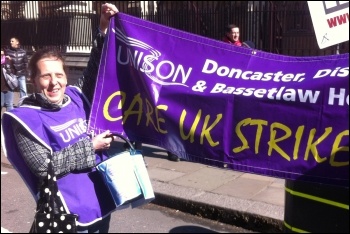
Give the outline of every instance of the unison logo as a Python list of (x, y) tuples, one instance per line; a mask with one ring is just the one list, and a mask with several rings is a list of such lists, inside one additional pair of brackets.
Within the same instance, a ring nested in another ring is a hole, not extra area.
[(64, 142), (69, 142), (77, 137), (79, 137), (83, 134), (86, 133), (87, 125), (86, 121), (81, 118), (77, 119), (74, 119), (67, 122), (66, 123), (54, 126), (50, 126), (50, 127), (53, 131), (58, 133), (63, 141)]
[(142, 72), (153, 81), (159, 84), (164, 85), (179, 85), (187, 87), (186, 82), (188, 79), (192, 70), (191, 66), (187, 68), (181, 64), (176, 64), (169, 60), (162, 60), (161, 57), (162, 54), (151, 46), (141, 41), (127, 36), (120, 30), (120, 29), (116, 28), (111, 31), (116, 34), (116, 38), (123, 44), (118, 46), (117, 51), (117, 62), (122, 65), (129, 65), (141, 72)]

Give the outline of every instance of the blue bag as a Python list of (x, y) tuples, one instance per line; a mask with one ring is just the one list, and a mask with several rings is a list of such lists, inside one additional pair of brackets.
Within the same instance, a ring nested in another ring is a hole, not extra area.
[(110, 148), (107, 152), (110, 157), (106, 160), (98, 164), (96, 168), (102, 176), (113, 198), (117, 208), (124, 208), (130, 205), (134, 208), (141, 205), (146, 204), (153, 200), (155, 198), (151, 182), (143, 158), (141, 151), (135, 149), (131, 142), (123, 136), (118, 134), (114, 134), (128, 143), (130, 148), (127, 150), (121, 152), (116, 148), (112, 144)]

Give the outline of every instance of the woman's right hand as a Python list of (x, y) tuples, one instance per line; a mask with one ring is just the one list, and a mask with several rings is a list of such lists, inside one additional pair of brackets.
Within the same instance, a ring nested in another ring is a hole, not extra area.
[(110, 131), (108, 130), (104, 132), (100, 134), (99, 134), (92, 138), (93, 148), (94, 146), (95, 151), (102, 150), (108, 150), (112, 141), (113, 141), (113, 137)]
[(99, 27), (101, 31), (105, 34), (106, 34), (108, 27), (110, 18), (119, 12), (117, 8), (114, 4), (106, 3), (104, 4), (102, 4), (101, 15), (100, 19), (100, 23)]

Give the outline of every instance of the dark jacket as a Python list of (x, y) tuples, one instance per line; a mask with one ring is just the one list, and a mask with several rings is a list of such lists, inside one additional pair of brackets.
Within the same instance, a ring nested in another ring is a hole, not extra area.
[(5, 53), (6, 55), (10, 56), (14, 69), (14, 74), (18, 76), (27, 76), (27, 67), (28, 61), (27, 54), (25, 50), (19, 47), (20, 48), (14, 48), (10, 47), (12, 48), (6, 50)]

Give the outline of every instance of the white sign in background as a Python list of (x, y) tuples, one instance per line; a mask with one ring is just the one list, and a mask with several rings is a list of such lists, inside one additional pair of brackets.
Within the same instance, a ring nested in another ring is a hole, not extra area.
[(321, 49), (349, 40), (349, 1), (307, 1), (312, 20), (314, 29), (319, 47)]

